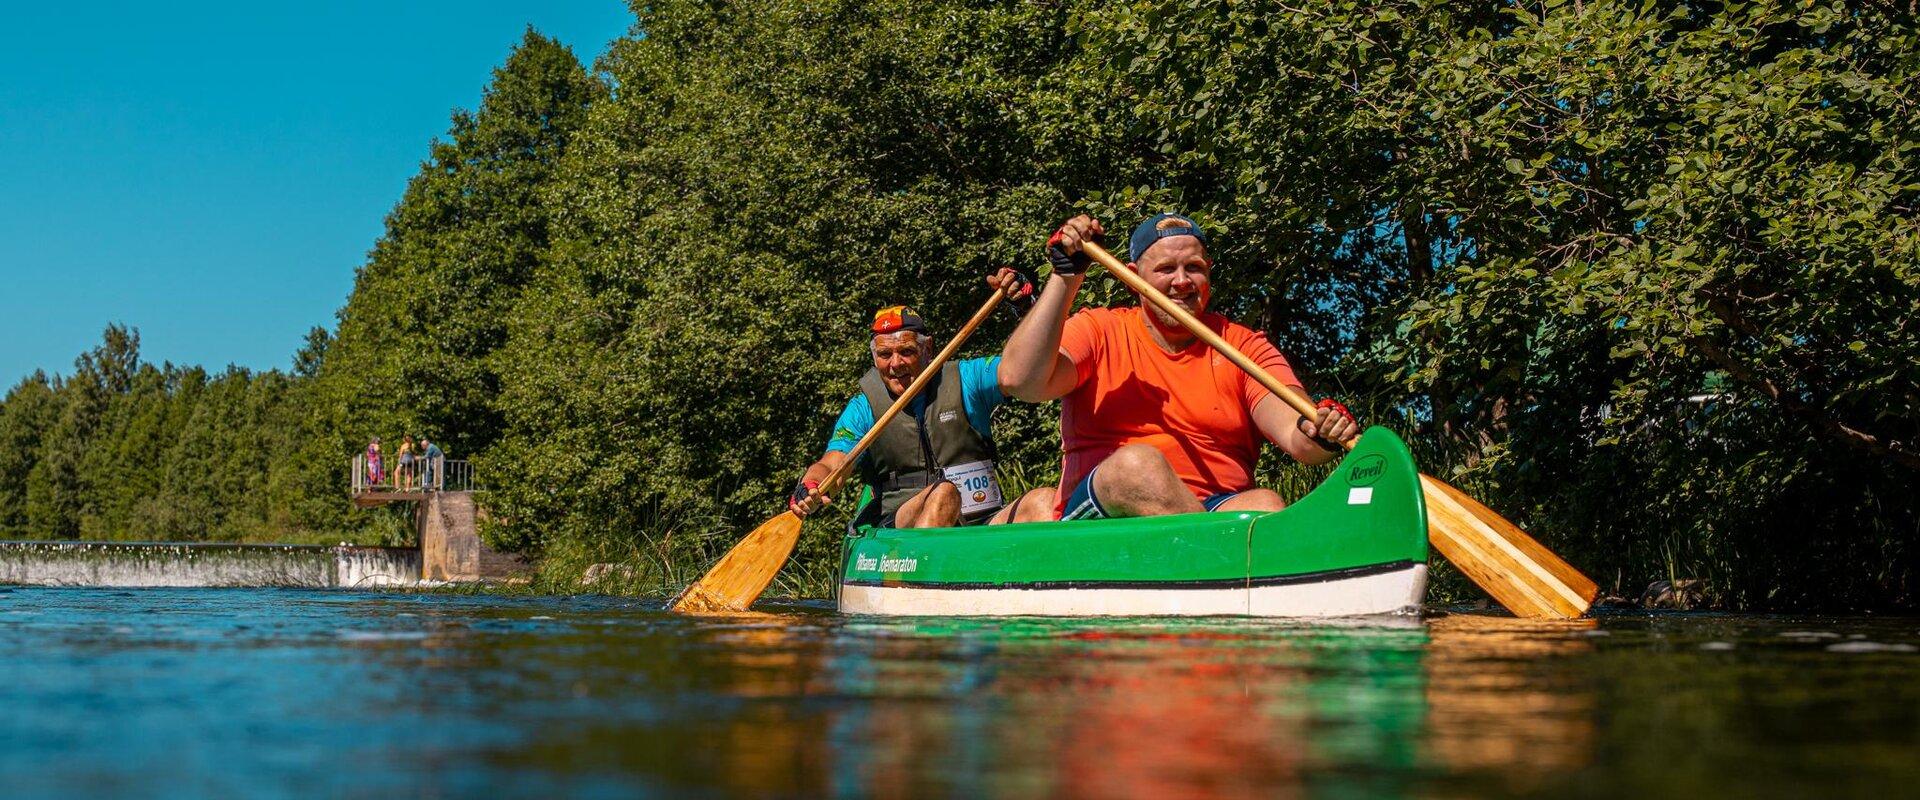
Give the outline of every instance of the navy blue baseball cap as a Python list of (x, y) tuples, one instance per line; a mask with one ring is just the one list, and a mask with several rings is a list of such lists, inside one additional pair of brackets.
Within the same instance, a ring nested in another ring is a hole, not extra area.
[[(1200, 240), (1203, 246), (1208, 244), (1207, 237), (1199, 225), (1186, 216), (1170, 213), (1162, 213), (1148, 219), (1136, 226), (1130, 237), (1129, 250), (1129, 261), (1136, 262), (1156, 242), (1161, 239), (1179, 236), (1192, 236)], [(1181, 225), (1159, 228), (1162, 222), (1169, 219), (1178, 221)]]

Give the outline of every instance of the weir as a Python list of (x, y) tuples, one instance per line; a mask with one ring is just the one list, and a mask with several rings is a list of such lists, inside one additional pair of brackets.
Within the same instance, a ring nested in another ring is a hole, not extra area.
[(55, 586), (124, 587), (327, 587), (366, 588), (419, 584), (422, 560), (418, 548), (250, 544), (0, 541), (0, 584)]
[(525, 560), (493, 551), (480, 540), (477, 529), (479, 513), (464, 462), (447, 462), (431, 486), (375, 486), (356, 480), (350, 493), (356, 505), (363, 508), (398, 502), (412, 503), (417, 547), (389, 547), (200, 543), (146, 543), (95, 541), (0, 541), (0, 584), (50, 586), (124, 587), (243, 587), (370, 588), (431, 585), (512, 578), (529, 570)]

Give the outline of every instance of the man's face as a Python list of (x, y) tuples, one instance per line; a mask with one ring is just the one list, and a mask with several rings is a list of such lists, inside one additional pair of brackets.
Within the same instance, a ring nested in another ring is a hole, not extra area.
[(899, 396), (919, 374), (930, 359), (931, 351), (931, 340), (914, 331), (900, 331), (895, 333), (878, 335), (873, 338), (871, 345), (875, 368), (880, 372), (890, 393)]
[[(1145, 251), (1136, 265), (1138, 272), (1148, 283), (1194, 315), (1204, 311), (1210, 294), (1210, 277), (1212, 266), (1199, 239), (1192, 236), (1177, 236), (1158, 241)], [(1155, 319), (1166, 328), (1179, 328), (1179, 323), (1170, 316), (1148, 304)]]

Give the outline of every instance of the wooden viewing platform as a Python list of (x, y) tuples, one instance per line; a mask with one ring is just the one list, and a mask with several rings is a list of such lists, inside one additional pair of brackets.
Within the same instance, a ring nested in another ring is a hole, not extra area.
[(357, 508), (371, 508), (395, 502), (422, 501), (427, 499), (429, 493), (417, 490), (411, 491), (403, 491), (387, 489), (369, 489), (352, 493), (352, 501)]
[(462, 460), (435, 459), (431, 467), (427, 466), (424, 459), (414, 462), (413, 474), (407, 476), (405, 485), (397, 485), (397, 466), (389, 466), (379, 482), (373, 481), (367, 468), (365, 453), (352, 457), (350, 495), (355, 506), (361, 508), (370, 508), (397, 502), (417, 502), (427, 500), (430, 494), (438, 492), (465, 492), (473, 490), (472, 469), (468, 461)]
[(421, 580), (452, 582), (506, 579), (525, 575), (530, 569), (528, 562), (519, 556), (492, 551), (478, 536), (479, 509), (475, 501), (472, 469), (467, 461), (438, 459), (430, 467), (416, 461), (414, 470), (403, 485), (395, 485), (392, 471), (377, 482), (370, 479), (364, 453), (352, 457), (350, 496), (355, 506), (364, 509), (402, 502), (412, 502), (413, 527), (418, 537)]

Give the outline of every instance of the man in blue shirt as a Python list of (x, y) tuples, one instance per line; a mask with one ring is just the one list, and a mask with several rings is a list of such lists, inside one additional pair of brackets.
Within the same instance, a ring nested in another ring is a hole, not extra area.
[(423, 491), (435, 491), (441, 488), (441, 483), (444, 479), (442, 468), (444, 461), (444, 452), (434, 443), (430, 442), (426, 436), (422, 436), (420, 441), (422, 452), (420, 457), (422, 478), (421, 485)]
[[(1016, 510), (1035, 509), (1035, 519), (1048, 518), (1053, 497), (1026, 497), (1007, 507), (993, 473), (992, 411), (1007, 399), (997, 379), (999, 356), (950, 361), (910, 404), (888, 424), (855, 465), (855, 474), (873, 490), (874, 500), (863, 507), (854, 522), (892, 528), (942, 527), (1026, 519), (1025, 513), (1016, 518)], [(876, 419), (923, 370), (937, 349), (921, 318), (910, 307), (894, 306), (882, 309), (874, 317), (870, 347), (874, 365), (861, 380), (861, 392), (850, 399), (835, 424), (826, 452), (804, 472), (790, 500), (790, 509), (804, 517), (826, 504), (827, 498), (814, 492), (825, 478), (844, 463), (858, 441), (871, 430)], [(1004, 271), (994, 282), (1008, 280)]]

